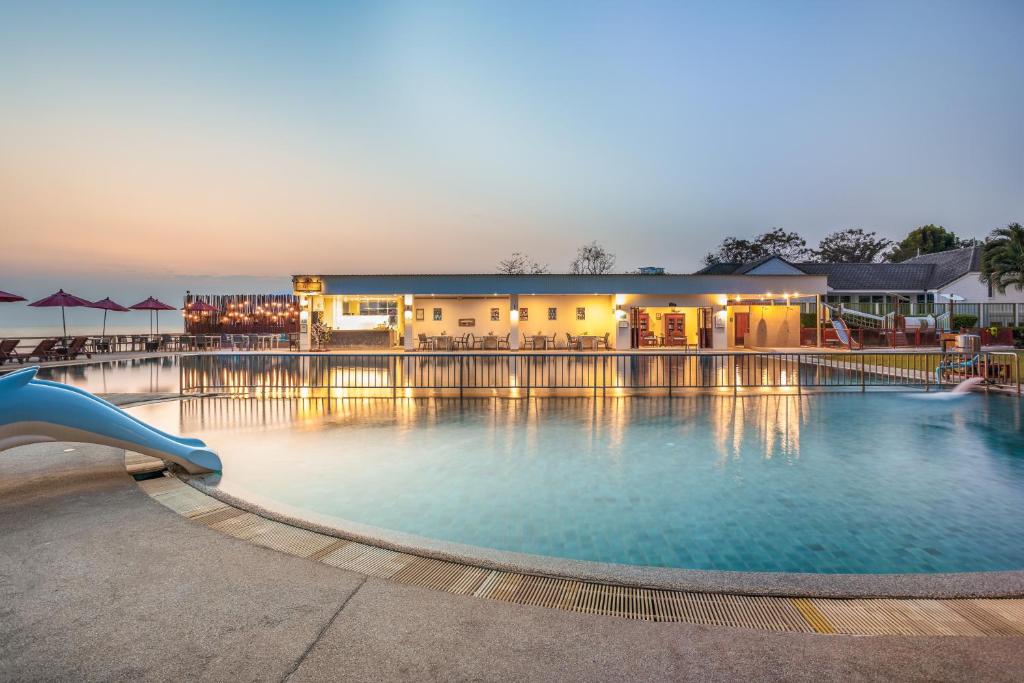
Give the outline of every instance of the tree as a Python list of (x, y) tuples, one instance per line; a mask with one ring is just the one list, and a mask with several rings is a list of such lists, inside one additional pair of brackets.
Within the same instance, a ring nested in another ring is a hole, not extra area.
[(770, 256), (777, 256), (790, 261), (799, 261), (807, 259), (810, 253), (806, 246), (806, 241), (794, 232), (787, 232), (777, 227), (750, 240), (732, 237), (725, 238), (720, 244), (718, 250), (707, 254), (704, 258), (705, 266), (717, 263), (748, 263)]
[(920, 255), (940, 252), (976, 244), (976, 240), (962, 240), (954, 233), (941, 226), (930, 224), (913, 229), (901, 242), (899, 242), (888, 255), (888, 260), (892, 262), (901, 262), (913, 257)]
[(523, 253), (516, 251), (509, 258), (499, 261), (497, 268), (499, 274), (513, 275), (532, 274), (542, 274), (548, 272), (548, 267), (530, 259)]
[(1004, 228), (999, 228), (993, 231), (984, 245), (981, 257), (981, 280), (1000, 293), (1004, 293), (1009, 285), (1020, 291), (1024, 290), (1024, 228), (1018, 223), (1010, 223)]
[(576, 257), (570, 265), (570, 272), (574, 274), (603, 274), (611, 272), (614, 266), (616, 257), (595, 241), (579, 247)]
[(822, 263), (869, 263), (881, 260), (887, 248), (893, 243), (889, 240), (879, 236), (874, 232), (866, 232), (858, 228), (851, 228), (829, 234), (819, 242), (818, 249), (812, 252), (815, 261)]

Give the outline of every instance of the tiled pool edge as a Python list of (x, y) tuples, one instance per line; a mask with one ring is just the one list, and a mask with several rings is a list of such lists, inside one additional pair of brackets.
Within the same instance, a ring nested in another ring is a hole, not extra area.
[(367, 526), (333, 518), (321, 518), (288, 509), (275, 502), (257, 498), (239, 498), (208, 484), (203, 477), (186, 477), (184, 481), (201, 492), (231, 506), (286, 525), (393, 551), (494, 570), (644, 589), (782, 597), (931, 599), (1024, 597), (1024, 571), (1006, 571), (921, 574), (835, 574), (715, 571), (611, 564), (524, 554), (458, 544)]
[[(726, 626), (782, 632), (858, 635), (1024, 636), (1024, 600), (1009, 598), (933, 599), (905, 599), (789, 597), (643, 588), (493, 569), (392, 550), (297, 527), (237, 508), (214, 498), (170, 475), (138, 481), (139, 487), (158, 502), (185, 517), (217, 531), (262, 546), (343, 569), (409, 585), (511, 603), (647, 621)], [(146, 470), (146, 463), (128, 457), (125, 466), (138, 473)]]

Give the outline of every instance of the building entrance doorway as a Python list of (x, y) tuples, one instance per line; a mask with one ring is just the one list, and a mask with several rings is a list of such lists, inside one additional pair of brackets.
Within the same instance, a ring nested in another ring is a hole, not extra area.
[(746, 337), (750, 330), (750, 312), (736, 312), (734, 315), (734, 342), (735, 346), (744, 346)]
[(703, 307), (698, 309), (698, 344), (699, 348), (712, 348), (713, 344), (713, 329), (714, 319), (713, 309), (708, 307)]

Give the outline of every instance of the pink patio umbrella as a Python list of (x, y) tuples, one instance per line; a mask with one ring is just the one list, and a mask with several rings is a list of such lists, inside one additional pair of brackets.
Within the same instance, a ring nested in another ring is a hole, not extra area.
[(64, 311), (65, 307), (92, 307), (93, 303), (71, 294), (67, 293), (60, 289), (58, 292), (38, 301), (28, 304), (30, 307), (52, 307), (61, 306), (62, 315), (63, 337), (67, 337), (65, 312)]
[(14, 302), (21, 301), (25, 301), (25, 298), (15, 294), (7, 293), (9, 292), (0, 291), (0, 303)]
[(105, 329), (108, 311), (123, 312), (127, 312), (131, 310), (113, 301), (108, 297), (93, 303), (92, 308), (102, 309), (104, 310), (103, 321), (103, 327), (102, 336), (105, 337)]
[(150, 296), (149, 298), (130, 307), (130, 309), (137, 310), (147, 310), (151, 311), (151, 335), (153, 332), (153, 317), (152, 312), (156, 311), (156, 333), (159, 334), (159, 311), (164, 310), (177, 310), (176, 308), (160, 301)]

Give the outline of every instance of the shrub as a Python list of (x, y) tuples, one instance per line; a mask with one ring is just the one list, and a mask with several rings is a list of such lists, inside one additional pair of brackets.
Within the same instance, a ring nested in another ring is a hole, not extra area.
[(954, 315), (951, 319), (951, 328), (955, 331), (965, 328), (969, 329), (975, 327), (978, 319), (977, 316), (971, 315)]
[(1017, 348), (1024, 348), (1024, 326), (1020, 326), (1012, 328), (1013, 334), (1014, 346)]
[(815, 328), (817, 325), (817, 317), (815, 313), (800, 313), (800, 324), (801, 328)]

